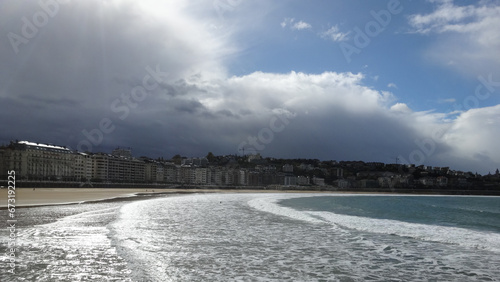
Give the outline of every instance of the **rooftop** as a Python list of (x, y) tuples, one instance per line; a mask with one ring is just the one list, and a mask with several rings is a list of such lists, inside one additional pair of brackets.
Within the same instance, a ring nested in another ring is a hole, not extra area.
[(20, 141), (16, 143), (29, 146), (42, 147), (40, 148), (55, 149), (60, 150), (71, 151), (71, 150), (65, 147), (58, 146), (46, 144), (40, 143), (31, 142), (27, 141)]

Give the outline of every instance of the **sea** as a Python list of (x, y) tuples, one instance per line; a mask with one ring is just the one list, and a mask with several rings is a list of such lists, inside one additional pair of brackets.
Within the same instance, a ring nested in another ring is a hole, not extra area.
[(137, 198), (133, 201), (117, 201), (16, 209), (16, 216), (14, 273), (10, 269), (8, 242), (11, 234), (8, 228), (6, 210), (1, 210), (0, 226), (1, 254), (0, 281), (500, 281), (500, 197), (439, 196), (366, 194), (294, 193), (212, 193)]

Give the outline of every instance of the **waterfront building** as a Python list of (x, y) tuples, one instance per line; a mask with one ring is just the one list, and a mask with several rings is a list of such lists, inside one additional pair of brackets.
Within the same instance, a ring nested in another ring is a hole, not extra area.
[[(229, 169), (224, 172), (224, 183), (222, 184), (229, 185), (233, 185), (237, 183), (238, 176), (237, 174), (235, 178), (235, 170), (233, 169)], [(236, 182), (235, 180), (236, 177)]]
[(239, 171), (238, 180), (238, 184), (241, 185), (248, 185), (248, 171), (245, 169), (240, 169)]
[(223, 183), (223, 177), (224, 172), (223, 172), (222, 168), (218, 167), (213, 167), (215, 168), (211, 168), (212, 172), (211, 175), (212, 181), (210, 182), (216, 185), (222, 185)]
[(351, 187), (351, 182), (345, 179), (339, 179), (335, 181), (334, 180), (334, 185), (341, 189), (346, 189)]
[(208, 174), (208, 169), (206, 168), (198, 167), (194, 169), (194, 184), (208, 184), (207, 178)]
[(257, 186), (262, 184), (262, 179), (261, 181), (260, 173), (256, 171), (249, 171), (248, 174), (248, 185), (253, 186)]
[(108, 155), (103, 153), (100, 153), (92, 155), (92, 169), (93, 167), (92, 176), (92, 180), (105, 181), (109, 180), (108, 174), (108, 170), (109, 164), (108, 159)]
[(297, 184), (297, 177), (293, 175), (285, 175), (284, 177), (284, 181), (283, 185), (288, 186), (296, 186)]
[(323, 178), (315, 177), (314, 175), (313, 180), (313, 184), (319, 186), (325, 186), (325, 179)]
[(195, 173), (193, 168), (189, 165), (182, 165), (180, 168), (180, 177), (179, 182), (182, 183), (187, 184), (191, 184), (195, 182)]
[(180, 182), (180, 166), (178, 166), (172, 163), (166, 163), (164, 166), (164, 182), (171, 183), (176, 183)]
[(284, 181), (285, 180), (280, 181), (279, 176), (273, 171), (267, 170), (269, 171), (264, 171), (260, 172), (261, 178), (261, 185), (281, 185)]
[(156, 161), (150, 160), (145, 160), (145, 180), (146, 182), (159, 183), (164, 182), (164, 165)]
[(66, 147), (47, 144), (24, 141), (17, 141), (12, 143), (1, 151), (3, 151), (1, 160), (3, 171), (10, 170), (15, 170), (17, 179), (36, 180), (72, 180), (75, 176), (75, 153)]
[(307, 176), (298, 176), (297, 179), (297, 184), (300, 185), (310, 185), (310, 178)]
[(99, 153), (92, 155), (93, 161), (93, 179), (97, 181), (114, 182), (125, 182), (123, 183), (131, 182), (136, 183), (145, 181), (145, 163), (142, 161), (137, 159), (119, 155), (111, 155)]
[(89, 181), (92, 179), (93, 173), (93, 163), (92, 156), (86, 153), (76, 153), (75, 156), (75, 172), (74, 170), (75, 176), (75, 180), (78, 181), (84, 182), (85, 181)]

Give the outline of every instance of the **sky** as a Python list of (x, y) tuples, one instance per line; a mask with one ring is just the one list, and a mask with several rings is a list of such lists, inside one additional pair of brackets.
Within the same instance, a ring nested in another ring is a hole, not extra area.
[(265, 157), (288, 158), (316, 158), (322, 160), (359, 160), (371, 162), (424, 164), (486, 174), (500, 167), (500, 32), (500, 1), (454, 1), (448, 0), (408, 1), (254, 0), (131, 1), (127, 0), (50, 0), (30, 1), (2, 0), (0, 7), (0, 144), (7, 144), (12, 140), (23, 140), (67, 146), (78, 151), (108, 152), (117, 147), (131, 147), (134, 156), (170, 158), (176, 154), (191, 157), (204, 156), (209, 152), (219, 155), (259, 153)]

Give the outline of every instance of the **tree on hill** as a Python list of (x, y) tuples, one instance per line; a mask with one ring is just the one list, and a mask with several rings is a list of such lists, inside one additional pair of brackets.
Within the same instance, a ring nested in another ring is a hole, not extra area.
[(212, 152), (209, 152), (206, 157), (209, 162), (210, 163), (214, 163), (216, 159), (216, 158)]
[(176, 154), (176, 155), (172, 157), (172, 162), (179, 165), (181, 164), (182, 158), (179, 154)]

